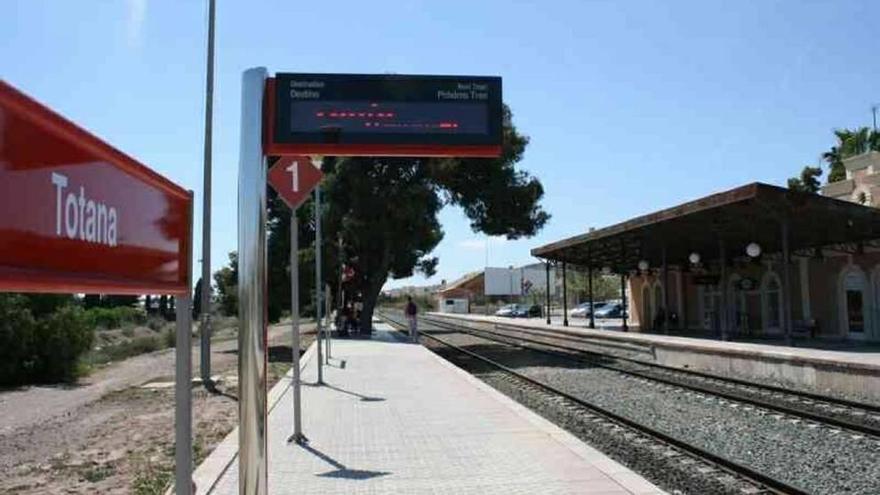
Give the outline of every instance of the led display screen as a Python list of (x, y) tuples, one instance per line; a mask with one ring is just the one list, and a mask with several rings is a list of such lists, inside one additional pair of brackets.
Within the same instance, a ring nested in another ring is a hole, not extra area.
[(394, 154), (395, 146), (403, 146), (414, 152), (421, 146), (434, 150), (449, 148), (447, 153), (438, 153), (453, 156), (458, 149), (500, 150), (502, 119), (501, 79), (497, 77), (461, 76), (352, 75), (348, 74), (277, 74), (274, 87), (273, 144), (293, 145), (297, 151), (334, 150), (346, 155), (349, 149), (364, 149), (362, 145), (373, 146), (371, 155), (381, 151), (383, 145), (388, 145), (389, 154)]

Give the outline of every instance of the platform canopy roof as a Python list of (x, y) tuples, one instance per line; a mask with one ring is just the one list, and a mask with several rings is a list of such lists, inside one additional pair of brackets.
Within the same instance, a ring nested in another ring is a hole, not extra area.
[(532, 249), (532, 255), (543, 259), (599, 269), (607, 267), (618, 273), (634, 270), (642, 259), (654, 268), (662, 265), (664, 249), (668, 265), (688, 266), (688, 256), (696, 251), (704, 264), (719, 261), (723, 243), (727, 259), (745, 256), (745, 247), (752, 242), (759, 243), (765, 256), (782, 253), (783, 225), (787, 225), (790, 253), (799, 255), (820, 256), (824, 249), (857, 253), (880, 238), (880, 209), (810, 193), (804, 193), (762, 183), (752, 183), (628, 220), (621, 223)]

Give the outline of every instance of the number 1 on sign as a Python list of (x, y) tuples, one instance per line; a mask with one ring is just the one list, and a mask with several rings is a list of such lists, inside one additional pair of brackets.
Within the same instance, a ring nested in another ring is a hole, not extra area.
[(291, 172), (292, 176), (292, 192), (299, 192), (298, 168), (298, 161), (293, 161), (291, 165), (286, 168), (287, 171)]

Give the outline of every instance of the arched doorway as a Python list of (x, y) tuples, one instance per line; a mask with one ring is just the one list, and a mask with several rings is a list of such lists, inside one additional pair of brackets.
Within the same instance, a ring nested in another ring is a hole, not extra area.
[(643, 285), (641, 293), (642, 297), (642, 307), (641, 316), (642, 320), (640, 323), (643, 330), (651, 330), (653, 321), (652, 318), (653, 313), (652, 296), (651, 286), (646, 280)]
[(659, 280), (655, 280), (653, 287), (653, 303), (652, 324), (657, 321), (657, 318), (661, 310), (665, 312), (666, 310), (665, 305), (663, 288)]
[(868, 337), (870, 322), (870, 313), (873, 308), (868, 292), (867, 276), (857, 265), (850, 264), (843, 268), (840, 275), (838, 297), (840, 312), (840, 320), (844, 335), (854, 340), (864, 340)]
[(779, 277), (775, 272), (768, 270), (762, 278), (761, 289), (762, 313), (762, 324), (763, 332), (767, 334), (776, 334), (781, 333), (782, 325), (782, 303), (781, 282)]
[(700, 322), (703, 328), (707, 330), (717, 332), (720, 328), (720, 322), (718, 318), (718, 310), (720, 307), (721, 293), (717, 285), (701, 285), (698, 289), (698, 295)]
[(748, 316), (746, 302), (746, 292), (740, 287), (742, 278), (739, 274), (732, 274), (728, 281), (728, 302), (730, 314), (731, 328), (734, 333), (740, 334), (748, 332)]

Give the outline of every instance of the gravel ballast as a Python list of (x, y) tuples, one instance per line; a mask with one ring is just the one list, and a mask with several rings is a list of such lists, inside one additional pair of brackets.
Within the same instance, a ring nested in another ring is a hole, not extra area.
[[(443, 338), (497, 361), (525, 374), (613, 412), (806, 490), (818, 494), (880, 494), (880, 439), (819, 425), (739, 403), (639, 378), (627, 376), (614, 371), (581, 365), (535, 352), (495, 343), (469, 335), (448, 333)], [(499, 386), (499, 380), (490, 373), (485, 380), (513, 396), (517, 393)], [(692, 487), (678, 487), (686, 493), (701, 493)], [(578, 425), (559, 424), (576, 434)], [(651, 473), (632, 465), (648, 478), (654, 478)], [(514, 397), (528, 405), (528, 400), (522, 397)]]

